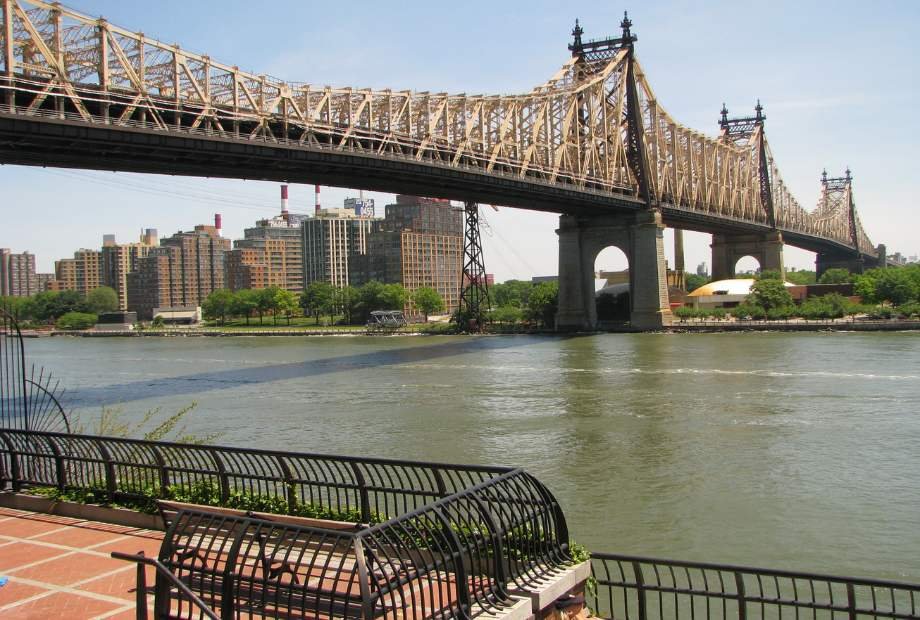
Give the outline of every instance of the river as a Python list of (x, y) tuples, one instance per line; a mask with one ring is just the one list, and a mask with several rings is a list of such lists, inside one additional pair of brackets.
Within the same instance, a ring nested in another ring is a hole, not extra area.
[(64, 401), (87, 427), (105, 404), (121, 409), (124, 419), (136, 419), (157, 406), (166, 415), (194, 401), (198, 406), (187, 418), (189, 432), (221, 434), (218, 443), (302, 451), (523, 466), (544, 480), (562, 502), (574, 539), (598, 550), (674, 558), (920, 581), (920, 332), (906, 333), (615, 334), (584, 336), (421, 337), (47, 338), (26, 341), (30, 361), (50, 368), (68, 389)]

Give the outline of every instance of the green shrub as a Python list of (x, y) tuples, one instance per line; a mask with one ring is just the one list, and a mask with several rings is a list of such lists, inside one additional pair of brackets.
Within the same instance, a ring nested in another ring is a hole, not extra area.
[(832, 293), (822, 296), (809, 298), (799, 306), (797, 314), (806, 319), (834, 319), (843, 317), (852, 312), (853, 305), (847, 298), (837, 293)]
[(689, 306), (681, 306), (673, 311), (674, 315), (682, 320), (685, 320), (690, 318), (694, 318), (698, 316), (698, 312), (696, 308)]
[(752, 303), (744, 302), (731, 310), (731, 314), (738, 319), (744, 320), (748, 319), (759, 320), (766, 318), (766, 311), (762, 307)]
[(714, 308), (707, 311), (708, 316), (715, 319), (724, 319), (727, 314), (726, 310), (723, 308)]
[(869, 309), (868, 316), (871, 319), (891, 319), (894, 315), (894, 310), (889, 306), (879, 305)]
[(93, 327), (97, 321), (97, 315), (89, 313), (75, 312), (68, 312), (60, 317), (56, 322), (56, 328), (64, 330), (84, 330)]
[(896, 309), (898, 315), (903, 318), (909, 318), (920, 317), (920, 302), (911, 302), (898, 306)]
[(790, 306), (780, 306), (768, 309), (766, 312), (766, 317), (771, 320), (786, 320), (793, 316), (794, 311), (794, 307)]

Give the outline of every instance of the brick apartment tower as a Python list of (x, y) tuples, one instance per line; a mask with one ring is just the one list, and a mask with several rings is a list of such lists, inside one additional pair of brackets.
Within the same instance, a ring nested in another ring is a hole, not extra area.
[(0, 247), (0, 296), (26, 297), (36, 294), (42, 290), (36, 270), (35, 256), (27, 251), (20, 254), (13, 253), (8, 249)]
[(221, 237), (216, 226), (200, 225), (190, 232), (180, 232), (161, 241), (161, 247), (151, 249), (145, 257), (139, 259), (136, 271), (127, 275), (128, 310), (137, 311), (139, 320), (152, 320), (154, 308), (189, 306), (199, 306), (210, 293), (225, 286), (225, 257), (230, 248), (230, 240)]
[(103, 285), (102, 280), (102, 254), (99, 250), (81, 249), (75, 252), (73, 259), (62, 259), (55, 262), (55, 274), (56, 282), (52, 287), (56, 290), (74, 290), (84, 296), (91, 291)]
[[(380, 230), (372, 233), (368, 239), (367, 260), (357, 264), (352, 273), (356, 286), (374, 279), (384, 283), (400, 283), (411, 292), (422, 286), (431, 287), (438, 291), (444, 300), (448, 313), (457, 309), (459, 303), (463, 250), (463, 211), (445, 200), (399, 195), (395, 204), (387, 205), (385, 217), (380, 224)], [(410, 300), (404, 310), (411, 315), (417, 314)]]
[(244, 239), (235, 241), (233, 250), (228, 253), (226, 261), (227, 287), (234, 291), (244, 289), (260, 289), (275, 286), (299, 294), (304, 288), (303, 246), (301, 224), (309, 216), (289, 213), (287, 209), (287, 186), (282, 186), (282, 215), (258, 221), (255, 227), (244, 230)]
[(127, 278), (128, 274), (137, 270), (140, 260), (148, 255), (158, 244), (158, 237), (156, 229), (146, 229), (140, 236), (139, 241), (134, 243), (120, 244), (116, 243), (113, 235), (105, 235), (101, 252), (102, 284), (115, 290), (118, 297), (120, 310), (128, 310), (128, 297)]

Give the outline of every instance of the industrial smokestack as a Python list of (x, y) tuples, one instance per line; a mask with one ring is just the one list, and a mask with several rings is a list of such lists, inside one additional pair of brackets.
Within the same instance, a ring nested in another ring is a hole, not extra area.
[(283, 216), (288, 214), (288, 184), (281, 184), (281, 212)]
[(320, 192), (320, 185), (316, 184), (315, 187), (315, 213), (317, 216), (320, 212), (321, 207)]
[(214, 216), (214, 226), (216, 230), (218, 235), (220, 235), (222, 227), (222, 219), (221, 214), (217, 213)]

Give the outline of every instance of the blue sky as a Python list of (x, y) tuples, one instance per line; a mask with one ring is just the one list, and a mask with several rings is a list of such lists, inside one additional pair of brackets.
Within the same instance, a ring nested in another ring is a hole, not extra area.
[[(639, 3), (482, 2), (310, 2), (176, 1), (72, 0), (69, 7), (243, 68), (294, 81), (345, 86), (479, 93), (522, 93), (548, 78), (567, 59), (572, 22), (579, 17), (589, 39), (616, 33), (624, 9), (628, 9), (638, 38), (637, 53), (659, 100), (681, 124), (715, 135), (719, 108), (724, 100), (732, 113), (748, 113), (759, 96), (767, 113), (767, 135), (786, 182), (806, 209), (816, 205), (821, 168), (836, 176), (850, 165), (859, 212), (872, 240), (909, 255), (920, 252), (918, 201), (912, 185), (920, 162), (914, 143), (920, 127), (914, 104), (920, 100), (920, 46), (914, 33), (920, 25), (920, 2), (908, 0), (867, 3), (646, 1)], [(277, 210), (278, 190), (276, 184), (0, 166), (0, 247), (36, 252), (40, 271), (51, 271), (54, 261), (81, 247), (99, 247), (103, 233), (115, 233), (120, 241), (132, 241), (141, 227), (155, 227), (164, 235), (210, 221), (214, 212), (223, 213), (225, 235), (235, 238), (256, 219)], [(497, 279), (556, 273), (556, 216), (520, 210), (486, 210), (485, 259)], [(687, 265), (709, 260), (707, 235), (687, 234)], [(312, 187), (292, 186), (292, 206), (309, 211), (313, 201)], [(324, 206), (337, 206), (356, 191), (323, 187)], [(788, 248), (787, 265), (813, 269), (813, 255)], [(616, 251), (605, 251), (598, 260), (598, 268), (625, 268)], [(391, 196), (369, 192), (382, 205)]]

